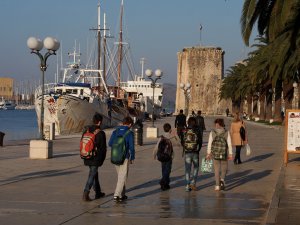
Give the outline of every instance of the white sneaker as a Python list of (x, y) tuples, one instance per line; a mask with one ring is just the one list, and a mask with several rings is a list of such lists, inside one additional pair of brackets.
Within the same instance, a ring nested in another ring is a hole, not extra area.
[(220, 186), (215, 186), (215, 191), (219, 191), (220, 190)]

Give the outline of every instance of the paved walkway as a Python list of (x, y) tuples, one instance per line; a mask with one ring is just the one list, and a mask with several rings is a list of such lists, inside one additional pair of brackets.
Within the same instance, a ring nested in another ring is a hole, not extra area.
[[(198, 191), (188, 193), (184, 192), (184, 165), (180, 148), (176, 149), (176, 153), (173, 165), (170, 190), (162, 192), (158, 184), (160, 177), (160, 163), (152, 159), (152, 150), (157, 140), (144, 138), (144, 146), (137, 146), (135, 163), (130, 167), (127, 189), (129, 198), (126, 202), (118, 204), (112, 201), (113, 193), (116, 183), (116, 172), (114, 167), (110, 162), (109, 151), (107, 160), (100, 169), (100, 178), (102, 188), (107, 197), (87, 203), (81, 201), (82, 193), (88, 175), (88, 168), (84, 166), (78, 154), (79, 136), (61, 137), (54, 141), (54, 158), (46, 160), (32, 160), (28, 158), (29, 142), (25, 141), (16, 143), (8, 142), (0, 150), (0, 225), (12, 224), (16, 225), (39, 224), (50, 225), (65, 224), (69, 225), (112, 224), (211, 224), (299, 224), (300, 216), (298, 212), (300, 195), (299, 186), (299, 158), (293, 158), (286, 168), (282, 167), (283, 147), (283, 128), (272, 128), (252, 123), (247, 123), (250, 144), (252, 149), (252, 155), (247, 157), (242, 153), (243, 164), (235, 165), (230, 161), (228, 175), (226, 181), (226, 192), (214, 192), (214, 179), (212, 174), (200, 174), (197, 185)], [(163, 123), (168, 121), (173, 125), (175, 117), (169, 117), (156, 121), (156, 125), (161, 130)], [(206, 126), (208, 130), (212, 129), (214, 117), (206, 117)], [(204, 156), (207, 149), (203, 148), (200, 155)], [(112, 130), (106, 130), (108, 140)], [(206, 142), (209, 134), (205, 132), (204, 137)], [(225, 118), (227, 128), (230, 122)]]

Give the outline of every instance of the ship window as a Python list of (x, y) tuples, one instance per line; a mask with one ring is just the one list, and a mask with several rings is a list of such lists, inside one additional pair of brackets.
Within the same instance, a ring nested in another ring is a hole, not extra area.
[(61, 94), (62, 92), (62, 90), (61, 89), (57, 89), (56, 92), (56, 93)]
[(73, 94), (77, 94), (78, 92), (78, 90), (77, 89), (73, 89), (72, 92)]
[(72, 93), (72, 89), (66, 89), (66, 94), (71, 94)]
[(159, 96), (159, 100), (161, 101), (162, 100), (162, 96)]
[(80, 95), (83, 95), (83, 89), (80, 89)]

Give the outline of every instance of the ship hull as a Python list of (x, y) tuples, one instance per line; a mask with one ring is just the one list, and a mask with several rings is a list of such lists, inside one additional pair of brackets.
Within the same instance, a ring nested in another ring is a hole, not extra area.
[[(55, 131), (56, 135), (66, 135), (78, 133), (82, 132), (84, 127), (92, 124), (92, 120), (93, 116), (96, 112), (100, 113), (103, 117), (102, 128), (113, 127), (119, 125), (125, 116), (129, 115), (128, 111), (124, 108), (115, 106), (108, 107), (110, 106), (99, 98), (95, 98), (90, 102), (85, 99), (70, 95), (62, 95), (58, 96), (44, 95), (44, 127), (54, 122), (55, 126)], [(36, 110), (38, 119), (38, 123), (40, 123), (41, 105), (41, 95), (36, 99), (35, 106)]]

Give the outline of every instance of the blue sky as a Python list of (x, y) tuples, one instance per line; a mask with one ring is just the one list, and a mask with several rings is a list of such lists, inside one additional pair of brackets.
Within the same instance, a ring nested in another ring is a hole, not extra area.
[[(128, 36), (136, 72), (141, 73), (140, 58), (146, 58), (145, 68), (162, 69), (164, 73), (163, 82), (176, 84), (177, 62), (177, 53), (185, 47), (200, 45), (200, 24), (202, 25), (201, 40), (201, 45), (220, 47), (225, 51), (225, 70), (239, 60), (245, 58), (250, 49), (244, 45), (241, 37), (240, 26), (241, 9), (244, 1), (240, 0), (132, 0), (124, 0), (124, 7), (125, 31)], [(54, 36), (62, 42), (64, 62), (67, 60), (66, 53), (72, 51), (75, 40), (81, 45), (82, 61), (85, 61), (87, 43), (95, 34), (88, 29), (96, 27), (97, 19), (97, 6), (99, 0), (0, 0), (0, 24), (1, 28), (0, 57), (0, 77), (13, 77), (19, 81), (39, 82), (40, 78), (39, 60), (35, 55), (31, 55), (26, 43), (28, 37), (35, 36), (43, 39), (48, 36)], [(119, 16), (121, 0), (100, 0), (102, 11), (107, 13), (107, 22), (111, 30), (112, 35), (117, 36), (117, 27)], [(53, 81), (56, 68), (56, 56), (51, 56), (48, 61), (48, 69), (46, 73), (46, 80)]]

